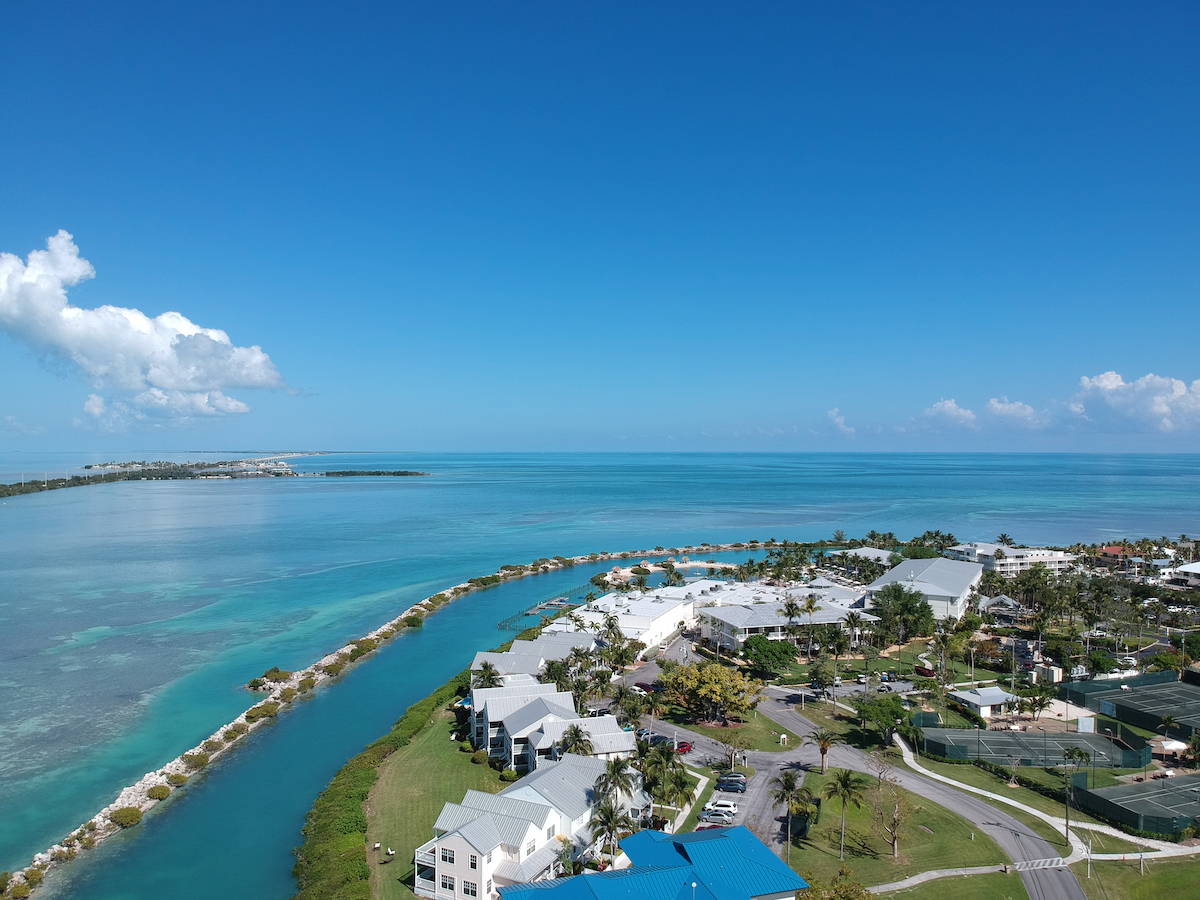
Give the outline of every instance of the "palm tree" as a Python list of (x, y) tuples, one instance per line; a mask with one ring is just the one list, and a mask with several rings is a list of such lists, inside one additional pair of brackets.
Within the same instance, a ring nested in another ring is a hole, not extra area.
[(571, 668), (565, 660), (548, 660), (545, 664), (542, 679), (544, 683), (554, 683), (560, 692), (570, 691), (571, 677)]
[(1185, 757), (1189, 757), (1192, 759), (1194, 768), (1200, 768), (1200, 732), (1194, 732), (1189, 742), (1187, 750), (1185, 752)]
[(667, 793), (669, 795), (671, 804), (677, 808), (676, 820), (680, 811), (695, 798), (695, 788), (696, 784), (683, 766), (678, 766), (670, 775)]
[(577, 724), (572, 724), (566, 728), (559, 739), (558, 752), (560, 756), (569, 753), (584, 756), (590, 756), (594, 751), (594, 746), (587, 731)]
[(770, 784), (773, 788), (771, 795), (774, 807), (784, 803), (786, 810), (787, 861), (790, 866), (790, 849), (792, 842), (792, 831), (791, 820), (793, 812), (806, 798), (807, 792), (798, 781), (797, 773), (793, 770), (787, 769), (771, 780)]
[(622, 832), (632, 832), (637, 826), (628, 814), (622, 811), (619, 806), (610, 799), (604, 799), (595, 809), (588, 823), (592, 833), (601, 837), (601, 852), (606, 844), (610, 847), (610, 860), (615, 860), (615, 854), (617, 842)]
[(1069, 827), (1069, 819), (1071, 788), (1070, 772), (1073, 767), (1086, 766), (1091, 760), (1090, 754), (1079, 747), (1071, 747), (1063, 751), (1064, 767), (1064, 773), (1066, 777), (1065, 794), (1065, 839), (1069, 847), (1070, 842)]
[(811, 595), (806, 597), (802, 605), (802, 612), (808, 615), (809, 619), (808, 640), (808, 658), (811, 662), (812, 656), (812, 638), (813, 614), (823, 608), (818, 605), (816, 598)]
[(1170, 729), (1178, 726), (1178, 722), (1174, 716), (1170, 714), (1167, 714), (1162, 717), (1162, 721), (1158, 728), (1163, 730), (1164, 736), (1168, 738)]
[(860, 776), (848, 769), (843, 769), (836, 772), (831, 780), (824, 786), (823, 795), (825, 799), (840, 798), (842, 805), (840, 859), (844, 860), (845, 817), (847, 804), (852, 803), (857, 807), (861, 806), (866, 783)]
[(489, 661), (484, 660), (476, 674), (473, 687), (484, 688), (493, 688), (501, 685), (501, 678), (500, 674), (494, 665)]
[(1037, 721), (1041, 713), (1049, 709), (1053, 702), (1050, 696), (1043, 694), (1038, 694), (1028, 699), (1028, 706), (1029, 710), (1033, 715), (1035, 721)]
[(841, 737), (835, 733), (825, 728), (819, 728), (804, 738), (802, 745), (813, 745), (818, 748), (821, 758), (821, 772), (823, 776), (827, 771), (827, 755), (830, 749), (835, 745), (843, 742)]
[(650, 749), (643, 762), (643, 773), (647, 789), (653, 799), (651, 812), (653, 816), (653, 801), (657, 801), (660, 805), (666, 803), (672, 774), (676, 769), (681, 767), (677, 752), (670, 744), (664, 743)]
[(1013, 547), (1014, 541), (1007, 533), (1001, 533), (996, 539), (996, 543), (1005, 546)]
[(794, 627), (794, 620), (800, 617), (803, 611), (801, 604), (793, 597), (789, 596), (783, 604), (777, 611), (778, 615), (786, 617), (788, 621), (788, 633), (792, 635)]
[(598, 778), (595, 786), (596, 794), (618, 804), (621, 793), (632, 795), (634, 783), (634, 770), (629, 760), (624, 758), (616, 758), (606, 761), (605, 771)]
[(864, 623), (861, 614), (854, 612), (848, 612), (843, 621), (851, 643), (857, 645), (859, 636), (864, 627)]

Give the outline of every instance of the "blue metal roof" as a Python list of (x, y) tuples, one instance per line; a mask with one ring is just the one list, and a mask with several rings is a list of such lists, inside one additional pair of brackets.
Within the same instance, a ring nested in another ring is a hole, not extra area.
[(635, 865), (623, 870), (498, 888), (504, 900), (550, 900), (544, 892), (551, 891), (555, 900), (689, 900), (750, 900), (754, 897), (804, 889), (809, 885), (786, 865), (743, 825), (682, 835), (671, 835), (651, 830), (637, 832), (619, 843)]

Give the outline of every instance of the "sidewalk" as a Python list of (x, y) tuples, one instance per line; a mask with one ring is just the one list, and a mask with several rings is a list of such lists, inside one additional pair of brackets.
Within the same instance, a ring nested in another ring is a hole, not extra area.
[[(1075, 833), (1075, 829), (1095, 831), (1149, 847), (1155, 848), (1143, 855), (1148, 859), (1179, 857), (1200, 854), (1200, 846), (1192, 847), (1145, 838), (1135, 837), (1110, 826), (1099, 824), (1072, 822), (1070, 836), (1071, 854), (1062, 860), (1062, 864), (1070, 864), (1087, 859), (1087, 847)], [(965, 784), (931, 771), (921, 766), (906, 743), (899, 735), (894, 735), (894, 741), (901, 751), (905, 762), (910, 768), (928, 778), (947, 784), (959, 790), (976, 794), (1019, 809), (1044, 821), (1061, 833), (1065, 827), (1065, 818), (1051, 816), (1008, 797)], [(1120, 860), (1140, 854), (1127, 852), (1126, 853), (1092, 854), (1092, 860)]]

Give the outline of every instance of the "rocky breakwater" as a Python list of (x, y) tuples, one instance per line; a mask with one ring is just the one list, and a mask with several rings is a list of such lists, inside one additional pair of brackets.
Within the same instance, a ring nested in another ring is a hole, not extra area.
[(687, 552), (709, 553), (771, 545), (754, 542), (750, 545), (739, 544), (687, 546), (615, 553), (605, 552), (569, 557), (540, 558), (527, 565), (505, 565), (494, 573), (456, 584), (411, 606), (370, 633), (335, 650), (303, 670), (291, 672), (273, 667), (248, 683), (247, 688), (266, 696), (194, 747), (120, 791), (116, 799), (57, 843), (34, 856), (28, 867), (13, 874), (3, 899), (27, 897), (42, 883), (47, 872), (92, 849), (122, 830), (137, 825), (145, 814), (185, 786), (192, 777), (242, 743), (246, 736), (287, 709), (297, 698), (341, 674), (405, 629), (420, 627), (426, 617), (449, 602), (500, 583), (588, 563), (659, 554)]

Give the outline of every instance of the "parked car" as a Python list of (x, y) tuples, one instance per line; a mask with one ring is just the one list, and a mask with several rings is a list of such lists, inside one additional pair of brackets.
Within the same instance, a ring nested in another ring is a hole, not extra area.
[(1126, 656), (1119, 660), (1120, 663), (1128, 668), (1132, 668), (1137, 667), (1138, 663), (1137, 659), (1131, 656)]
[(704, 807), (704, 811), (723, 810), (735, 814), (738, 812), (738, 807), (735, 802), (728, 800), (710, 800)]
[(638, 688), (647, 693), (654, 692), (655, 690), (654, 686), (650, 683), (644, 682), (637, 682), (634, 686)]
[(718, 781), (715, 790), (728, 793), (746, 793), (746, 782), (742, 781), (732, 780), (730, 781)]
[(868, 676), (864, 674), (858, 675), (856, 680), (858, 684), (868, 684)]
[(687, 740), (677, 742), (676, 749), (678, 753), (686, 753), (692, 751), (692, 744)]
[(893, 692), (894, 689), (889, 685), (884, 684), (879, 686), (877, 690), (878, 693), (884, 693)]
[(725, 825), (721, 824), (701, 824), (696, 827), (695, 831), (707, 830), (712, 829), (726, 827)]
[(640, 741), (648, 741), (652, 736), (652, 732), (647, 728), (643, 727), (636, 730), (636, 738)]
[(887, 672), (882, 672), (879, 677), (881, 682), (887, 682), (890, 680)]
[(705, 812), (699, 817), (700, 821), (709, 823), (725, 825), (732, 824), (735, 818), (734, 814), (726, 811), (716, 810)]
[(747, 776), (743, 773), (730, 770), (717, 771), (717, 776), (719, 780), (730, 780), (735, 779), (743, 781), (747, 780)]
[(647, 697), (649, 692), (638, 685), (629, 686), (629, 690), (636, 695), (643, 697)]

